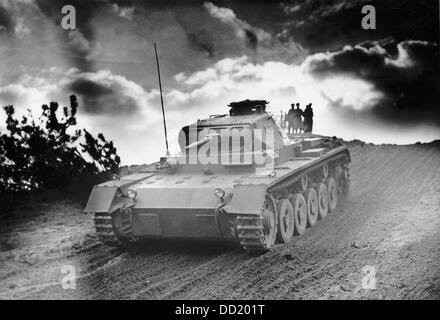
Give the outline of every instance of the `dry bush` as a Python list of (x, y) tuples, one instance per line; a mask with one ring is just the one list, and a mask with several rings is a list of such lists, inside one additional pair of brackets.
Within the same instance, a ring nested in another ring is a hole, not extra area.
[(30, 112), (19, 120), (15, 117), (15, 111), (13, 106), (7, 106), (3, 108), (6, 113), (6, 132), (0, 132), (0, 208), (8, 208), (18, 201), (23, 202), (37, 192), (53, 190), (80, 192), (86, 194), (90, 191), (91, 186), (105, 179), (113, 173), (118, 173), (120, 160), (112, 141), (107, 141), (101, 133), (96, 138), (86, 130), (75, 129), (78, 104), (77, 99), (73, 94), (70, 98), (70, 106), (58, 111), (59, 107), (58, 103), (52, 101), (49, 105), (43, 105), (41, 114), (36, 120)]

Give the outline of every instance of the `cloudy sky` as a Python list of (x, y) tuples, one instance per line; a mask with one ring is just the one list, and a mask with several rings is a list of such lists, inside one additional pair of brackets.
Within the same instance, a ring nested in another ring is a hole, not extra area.
[[(182, 126), (211, 114), (226, 113), (228, 102), (249, 98), (270, 100), (270, 111), (276, 115), (294, 102), (313, 103), (315, 111), (315, 129), (317, 133), (377, 143), (412, 143), (440, 138), (439, 71), (439, 9), (437, 0), (412, 1), (408, 0), (353, 1), (339, 0), (243, 1), (221, 0), (128, 1), (116, 0), (0, 0), (0, 106), (13, 104), (20, 113), (29, 108), (38, 114), (41, 105), (52, 100), (65, 104), (70, 94), (75, 93), (80, 100), (79, 123), (93, 132), (101, 132), (114, 141), (124, 163), (142, 163), (154, 161), (165, 152), (153, 44), (155, 40), (158, 45), (169, 134), (173, 151), (177, 150), (177, 134)], [(366, 4), (374, 4), (377, 14), (377, 30), (363, 30), (361, 26), (361, 8)], [(66, 3), (76, 7), (77, 29), (65, 31), (61, 27), (61, 9)], [(0, 130), (5, 118), (0, 112)]]

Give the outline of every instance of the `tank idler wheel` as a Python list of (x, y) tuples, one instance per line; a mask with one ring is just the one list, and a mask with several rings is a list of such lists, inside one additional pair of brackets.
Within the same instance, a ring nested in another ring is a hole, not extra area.
[(317, 187), (318, 201), (318, 208), (319, 216), (318, 214), (319, 219), (324, 219), (326, 216), (328, 212), (328, 205), (329, 207), (328, 200), (328, 191), (326, 185), (322, 182), (320, 183), (319, 183)]
[(273, 199), (269, 196), (267, 196), (264, 205), (264, 209), (262, 214), (263, 220), (263, 228), (264, 242), (268, 250), (274, 243), (275, 245), (278, 224), (277, 217), (276, 207)]
[(287, 199), (284, 198), (279, 200), (277, 207), (278, 209), (278, 229), (277, 238), (278, 242), (283, 243), (287, 243), (293, 238), (294, 232), (295, 221), (293, 209), (291, 202)]
[(328, 165), (329, 164), (325, 163), (322, 168), (322, 173), (324, 178), (327, 178), (329, 173), (329, 170)]
[(112, 224), (114, 232), (116, 236), (121, 242), (121, 243), (126, 244), (134, 242), (136, 242), (136, 237), (134, 237), (133, 232), (132, 225), (130, 220), (129, 217), (122, 213), (118, 210), (112, 214)]
[(328, 200), (328, 206), (329, 212), (333, 212), (336, 209), (337, 205), (337, 185), (335, 179), (332, 177), (331, 177), (327, 180)]
[(308, 227), (312, 227), (316, 224), (318, 217), (319, 213), (318, 202), (318, 197), (316, 191), (312, 188), (308, 188), (306, 192), (307, 213), (307, 225)]
[(288, 196), (292, 204), (294, 215), (294, 225), (295, 223), (294, 234), (296, 235), (300, 235), (304, 234), (307, 226), (307, 206), (306, 201), (304, 197), (301, 193), (297, 193), (293, 195), (292, 194)]

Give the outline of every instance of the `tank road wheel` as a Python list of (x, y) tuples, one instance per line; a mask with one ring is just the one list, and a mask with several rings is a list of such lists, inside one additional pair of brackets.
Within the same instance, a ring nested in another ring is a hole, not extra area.
[(278, 224), (277, 217), (277, 213), (275, 205), (273, 200), (271, 197), (267, 196), (264, 204), (264, 208), (262, 216), (263, 220), (262, 219), (263, 225), (264, 242), (266, 245), (267, 249), (275, 244), (276, 237)]
[(308, 227), (312, 227), (316, 224), (318, 217), (319, 212), (318, 205), (318, 197), (316, 192), (313, 188), (309, 188), (306, 192), (307, 213), (307, 225)]
[(304, 234), (307, 224), (307, 206), (306, 201), (304, 197), (301, 193), (297, 193), (297, 194), (290, 196), (291, 201), (294, 213), (295, 223), (294, 235), (300, 235)]
[(321, 182), (317, 187), (318, 191), (318, 205), (319, 219), (324, 219), (328, 212), (328, 192), (327, 188), (325, 184)]
[(287, 199), (284, 198), (279, 200), (277, 207), (278, 207), (278, 229), (277, 238), (278, 242), (283, 243), (287, 243), (293, 238), (294, 232), (295, 221), (293, 209), (291, 202)]
[(336, 209), (337, 205), (337, 185), (335, 179), (332, 177), (330, 177), (327, 181), (328, 198), (328, 202), (329, 212), (333, 212)]

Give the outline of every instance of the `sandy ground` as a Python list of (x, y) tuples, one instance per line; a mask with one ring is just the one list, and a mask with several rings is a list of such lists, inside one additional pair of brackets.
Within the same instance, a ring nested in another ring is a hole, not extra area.
[[(65, 201), (37, 205), (24, 211), (14, 223), (2, 220), (0, 228), (0, 299), (186, 299), (380, 299), (440, 299), (440, 144), (398, 146), (349, 143), (352, 159), (352, 186), (350, 196), (339, 204), (337, 209), (304, 235), (285, 245), (279, 245), (263, 256), (249, 256), (236, 247), (223, 245), (182, 242), (158, 242), (127, 250), (106, 247), (98, 243), (93, 233), (92, 217), (81, 213), (82, 208), (77, 204)], [(76, 289), (62, 289), (62, 267), (71, 265), (76, 269)]]

